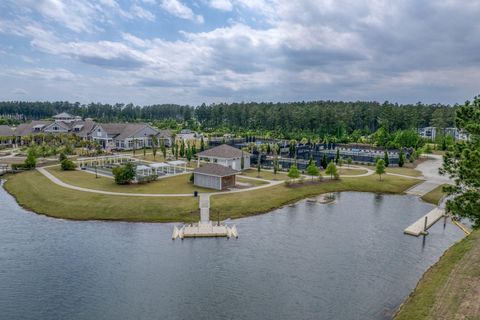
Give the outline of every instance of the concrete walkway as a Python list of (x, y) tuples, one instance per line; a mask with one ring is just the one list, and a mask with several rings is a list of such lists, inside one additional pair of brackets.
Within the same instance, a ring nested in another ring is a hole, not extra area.
[[(54, 183), (60, 186), (74, 190), (107, 195), (123, 196), (142, 197), (194, 197), (193, 193), (183, 194), (155, 194), (133, 193), (126, 193), (106, 191), (86, 188), (80, 187), (65, 183), (46, 170), (45, 168), (52, 167), (54, 166), (48, 166), (46, 167), (41, 167), (37, 168), (37, 172), (38, 171)], [(244, 192), (267, 188), (273, 186), (283, 183), (283, 181), (272, 181), (249, 177), (243, 177), (243, 178), (262, 181), (267, 182), (267, 184), (246, 189), (242, 189), (222, 192), (207, 193), (205, 194), (213, 195), (228, 194), (233, 193)]]
[(422, 155), (422, 157), (427, 157), (428, 160), (419, 164), (416, 169), (423, 173), (422, 174), (425, 180), (426, 181), (413, 187), (406, 191), (407, 194), (422, 196), (433, 190), (439, 186), (443, 184), (452, 184), (454, 183), (449, 177), (440, 175), (439, 170), (442, 166), (443, 162), (442, 156), (429, 154), (430, 155)]

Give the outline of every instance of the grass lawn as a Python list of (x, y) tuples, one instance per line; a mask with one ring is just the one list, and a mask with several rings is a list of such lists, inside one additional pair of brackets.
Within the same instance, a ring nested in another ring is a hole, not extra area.
[(419, 171), (415, 169), (403, 167), (387, 167), (386, 170), (387, 173), (391, 173), (398, 174), (415, 177), (419, 177), (423, 174)]
[[(15, 196), (21, 205), (35, 212), (61, 218), (89, 220), (93, 219), (137, 221), (191, 221), (191, 211), (198, 209), (198, 200), (193, 197), (143, 197), (111, 196), (78, 191), (73, 190), (56, 185), (37, 171), (30, 171), (9, 176), (5, 185), (6, 190)], [(280, 185), (265, 189), (213, 196), (212, 201), (213, 212), (220, 210), (222, 219), (243, 217), (265, 212), (302, 199), (311, 196), (326, 192), (345, 191), (358, 191), (392, 193), (400, 193), (419, 182), (415, 180), (399, 177), (387, 176), (381, 183), (376, 176), (358, 178), (345, 178), (340, 180), (332, 181), (326, 179), (322, 182), (311, 185), (306, 181), (303, 185), (293, 186)], [(65, 179), (78, 185), (78, 174), (81, 181), (91, 183), (98, 189), (100, 180), (103, 186), (107, 183), (109, 189), (112, 185), (114, 180), (107, 178), (95, 179), (95, 175), (76, 171), (65, 173), (76, 175)], [(127, 188), (150, 188), (150, 185), (134, 186), (127, 186)], [(176, 177), (188, 180), (188, 175)], [(64, 172), (53, 169), (55, 174)], [(170, 193), (179, 192), (174, 188)], [(197, 214), (194, 219), (199, 219)]]
[(184, 193), (193, 193), (194, 191), (205, 192), (211, 192), (211, 189), (197, 187), (190, 183), (190, 174), (185, 174), (167, 178), (163, 178), (153, 182), (142, 184), (118, 185), (115, 182), (113, 178), (102, 177), (96, 178), (94, 174), (89, 173), (77, 170), (73, 171), (64, 171), (58, 166), (52, 167), (46, 169), (62, 181), (72, 185), (91, 189), (116, 192), (133, 193), (163, 193), (167, 194)]
[(447, 250), (440, 260), (425, 273), (414, 291), (400, 309), (394, 319), (397, 320), (408, 320), (413, 319), (417, 320), (436, 319), (480, 319), (480, 280), (480, 231), (477, 230), (467, 237)]
[(241, 175), (249, 176), (250, 177), (259, 178), (267, 180), (285, 180), (289, 179), (286, 173), (284, 172), (277, 172), (276, 176), (272, 171), (262, 170), (259, 175), (256, 169), (250, 169), (243, 171)]
[(36, 170), (8, 176), (5, 186), (6, 190), (15, 196), (20, 205), (35, 212), (54, 217), (81, 220), (111, 220), (167, 222), (174, 221), (192, 221), (190, 212), (198, 209), (198, 199), (191, 197), (154, 197), (150, 198), (121, 196), (111, 196), (77, 191), (61, 187), (53, 183)]
[(438, 205), (440, 200), (445, 194), (442, 190), (443, 186), (445, 186), (446, 185), (441, 185), (421, 197), (421, 199), (427, 202), (431, 203), (435, 205)]
[[(338, 174), (339, 172), (340, 176), (345, 175), (359, 175), (367, 173), (368, 171), (364, 169), (360, 169), (344, 167), (340, 167), (339, 169), (338, 167)], [(323, 171), (321, 175), (325, 175)]]
[(145, 160), (153, 162), (165, 162), (165, 160), (162, 153), (161, 152), (157, 152), (155, 159), (154, 158), (153, 154), (151, 154), (151, 150), (149, 155), (147, 152), (146, 156), (143, 155), (143, 151), (141, 152), (137, 152), (135, 158), (137, 158), (141, 160)]
[(249, 185), (254, 186), (258, 186), (267, 184), (267, 182), (258, 180), (250, 179), (241, 177), (240, 175), (237, 175), (236, 180), (238, 182), (251, 184)]

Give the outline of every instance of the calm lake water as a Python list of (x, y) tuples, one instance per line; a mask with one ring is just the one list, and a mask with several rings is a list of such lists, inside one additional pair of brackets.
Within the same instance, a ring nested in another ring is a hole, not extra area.
[(436, 261), (446, 249), (464, 235), (452, 224), (437, 223), (425, 239), (403, 235), (403, 229), (433, 207), (413, 197), (349, 192), (338, 194), (336, 203), (327, 205), (313, 204), (305, 201), (267, 214), (234, 221), (241, 235), (237, 240), (205, 239), (171, 240), (172, 224), (123, 223), (115, 222), (78, 222), (59, 220), (36, 215), (21, 209), (10, 195), (0, 188), (0, 319), (10, 319), (241, 319), (388, 319), (413, 288), (425, 270)]

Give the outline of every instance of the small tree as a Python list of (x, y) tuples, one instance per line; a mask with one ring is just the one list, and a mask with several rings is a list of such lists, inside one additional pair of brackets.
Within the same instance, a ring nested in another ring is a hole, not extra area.
[(29, 169), (32, 169), (36, 167), (36, 159), (34, 151), (31, 147), (28, 151), (26, 160), (25, 161), (25, 167)]
[(348, 167), (350, 167), (350, 165), (351, 165), (353, 161), (351, 157), (348, 157), (347, 160)]
[(385, 173), (385, 161), (382, 159), (378, 159), (378, 161), (376, 163), (376, 170), (375, 172), (379, 175), (380, 179), (381, 182), (382, 180), (381, 176)]
[(332, 180), (333, 178), (337, 179), (339, 177), (338, 173), (337, 168), (333, 160), (328, 164), (325, 173), (331, 176), (330, 177)]
[(160, 148), (164, 158), (164, 160), (166, 160), (167, 148), (166, 150), (165, 142), (162, 140), (160, 144)]
[(153, 135), (151, 135), (151, 142), (152, 140), (151, 146), (154, 160), (154, 162), (156, 157), (158, 146), (158, 139)]
[(205, 145), (204, 140), (202, 135), (200, 143), (200, 151), (204, 151), (205, 149)]
[(337, 148), (336, 153), (335, 162), (338, 166), (340, 159), (340, 150)]
[(241, 170), (244, 170), (245, 165), (245, 161), (243, 153), (243, 149), (242, 151), (241, 162)]
[(389, 165), (389, 158), (388, 153), (386, 150), (384, 153), (384, 163), (385, 167), (388, 167)]
[(321, 160), (321, 165), (324, 170), (327, 168), (328, 164), (328, 162), (326, 154), (324, 153)]
[(72, 161), (68, 159), (63, 159), (65, 160), (61, 161), (61, 166), (62, 170), (69, 171), (75, 170), (76, 166), (76, 164)]
[(319, 170), (317, 166), (313, 163), (311, 163), (307, 168), (307, 173), (310, 177), (311, 175), (312, 182), (314, 178), (319, 176)]
[(135, 169), (132, 163), (128, 163), (122, 166), (116, 167), (112, 170), (112, 174), (113, 173), (115, 178), (115, 182), (118, 184), (128, 184), (132, 182), (135, 178), (136, 174)]
[(405, 156), (403, 150), (400, 150), (399, 155), (399, 159), (398, 163), (399, 167), (403, 167), (405, 162)]
[(68, 159), (64, 152), (61, 152), (59, 155), (59, 161), (62, 162), (63, 162), (63, 161)]
[(293, 180), (299, 178), (300, 176), (300, 171), (298, 169), (296, 164), (293, 164), (290, 168), (288, 172), (288, 177)]
[(180, 157), (183, 157), (181, 158), (185, 157), (185, 143), (183, 139), (180, 145)]

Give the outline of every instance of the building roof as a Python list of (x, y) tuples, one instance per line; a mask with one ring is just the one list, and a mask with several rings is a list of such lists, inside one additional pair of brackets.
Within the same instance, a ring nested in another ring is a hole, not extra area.
[(36, 126), (41, 125), (45, 126), (51, 123), (50, 121), (37, 121), (35, 120), (29, 123), (23, 123), (18, 126), (15, 130), (15, 135), (18, 136), (25, 136), (29, 135), (33, 133), (33, 128)]
[(209, 163), (210, 164), (205, 164), (198, 168), (194, 169), (193, 173), (208, 175), (221, 177), (234, 175), (239, 174), (239, 171), (237, 171), (228, 167), (217, 164)]
[(53, 117), (54, 119), (61, 118), (73, 118), (75, 117), (70, 114), (65, 112), (63, 112), (54, 116)]
[(14, 134), (14, 129), (12, 127), (5, 125), (0, 125), (0, 136), (13, 136)]
[(204, 151), (196, 154), (198, 155), (196, 156), (204, 157), (219, 158), (228, 159), (237, 158), (241, 158), (243, 154), (243, 156), (251, 155), (249, 153), (225, 144), (218, 146)]
[[(150, 125), (143, 123), (102, 123), (98, 126), (100, 126), (106, 131), (109, 136), (112, 136), (117, 139), (125, 139), (130, 137), (144, 128)], [(157, 129), (151, 128), (155, 130)]]

